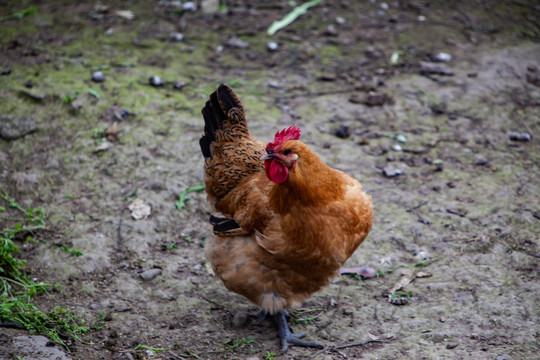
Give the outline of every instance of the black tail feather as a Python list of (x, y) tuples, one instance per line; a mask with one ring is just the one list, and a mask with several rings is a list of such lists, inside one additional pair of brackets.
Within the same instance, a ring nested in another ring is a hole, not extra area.
[(227, 114), (229, 110), (235, 107), (241, 109), (243, 112), (243, 106), (232, 90), (226, 84), (221, 84), (216, 91), (211, 94), (209, 99), (202, 110), (202, 114), (205, 122), (204, 130), (204, 134), (199, 141), (202, 153), (205, 158), (213, 157), (210, 149), (211, 143), (216, 140), (216, 131), (222, 129), (224, 121), (227, 120)]

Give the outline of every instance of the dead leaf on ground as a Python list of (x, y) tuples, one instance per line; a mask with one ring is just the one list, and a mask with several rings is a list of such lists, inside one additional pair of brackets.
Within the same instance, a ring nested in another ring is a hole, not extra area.
[(117, 10), (116, 12), (115, 10), (115, 15), (122, 18), (129, 20), (131, 20), (133, 19), (135, 15), (134, 14), (131, 10)]
[(114, 141), (116, 138), (119, 132), (118, 126), (118, 122), (114, 122), (110, 127), (105, 130), (104, 134), (108, 141)]
[(150, 215), (151, 211), (151, 205), (145, 202), (144, 200), (140, 199), (135, 199), (128, 207), (128, 208), (131, 212), (132, 217), (136, 220), (140, 220), (146, 218)]
[(421, 278), (430, 277), (433, 275), (422, 271), (418, 271), (420, 272), (407, 273), (402, 276), (390, 291), (388, 296), (389, 300), (389, 302), (393, 303), (392, 294), (401, 289), (402, 289), (417, 278)]
[(114, 146), (113, 143), (112, 143), (108, 141), (104, 141), (95, 149), (94, 150), (95, 153), (105, 151)]

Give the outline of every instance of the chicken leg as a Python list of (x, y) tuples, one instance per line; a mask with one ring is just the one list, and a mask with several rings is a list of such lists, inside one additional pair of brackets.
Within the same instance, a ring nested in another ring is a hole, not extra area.
[(282, 311), (271, 316), (278, 327), (278, 331), (282, 347), (281, 352), (283, 354), (288, 350), (289, 346), (315, 347), (320, 348), (324, 347), (321, 344), (314, 342), (299, 340), (305, 336), (305, 333), (293, 334), (287, 322), (286, 315), (286, 311)]

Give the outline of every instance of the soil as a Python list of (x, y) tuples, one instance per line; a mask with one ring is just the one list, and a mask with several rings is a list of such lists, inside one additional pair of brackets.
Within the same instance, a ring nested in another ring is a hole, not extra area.
[[(413, 2), (323, 1), (271, 37), (265, 30), (292, 10), (292, 1), (226, 1), (219, 10), (216, 1), (202, 0), (195, 11), (183, 10), (173, 1), (78, 3), (66, 1), (35, 1), (36, 11), (25, 16), (12, 16), (26, 7), (19, 1), (0, 2), (0, 114), (10, 136), (0, 141), (0, 186), (21, 205), (45, 208), (47, 229), (34, 234), (39, 243), (18, 242), (30, 276), (39, 281), (61, 285), (61, 291), (52, 290), (34, 299), (42, 310), (64, 305), (80, 315), (92, 329), (81, 341), (71, 341), (68, 349), (55, 347), (69, 359), (264, 359), (280, 353), (274, 325), (269, 322), (256, 323), (258, 309), (238, 295), (229, 292), (213, 275), (203, 253), (204, 240), (212, 233), (208, 225), (209, 209), (203, 192), (192, 192), (183, 209), (174, 208), (180, 192), (203, 182), (202, 161), (198, 143), (203, 124), (200, 110), (218, 83), (227, 83), (243, 98), (252, 134), (268, 142), (277, 130), (294, 123), (302, 129), (302, 138), (328, 164), (356, 176), (374, 199), (375, 217), (372, 232), (346, 265), (368, 265), (379, 272), (376, 278), (343, 276), (291, 313), (291, 327), (324, 344), (324, 350), (293, 348), (279, 359), (538, 359), (539, 336), (540, 132), (540, 9), (536, 1), (417, 1)], [(0, 358), (49, 358), (42, 341), (24, 331), (0, 328)], [(128, 206), (138, 199), (152, 208), (149, 216), (135, 221)], [(392, 289), (405, 277), (418, 276), (401, 290), (401, 299), (388, 299)], [(162, 87), (149, 85), (152, 75), (163, 79)], [(103, 72), (104, 82), (91, 81), (95, 70)], [(448, 62), (440, 62), (440, 52), (452, 55)], [(277, 42), (277, 50), (268, 50), (267, 41)]]

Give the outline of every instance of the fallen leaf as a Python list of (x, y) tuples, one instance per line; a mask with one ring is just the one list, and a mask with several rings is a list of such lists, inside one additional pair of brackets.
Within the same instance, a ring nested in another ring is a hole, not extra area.
[(151, 206), (143, 200), (141, 199), (135, 199), (128, 207), (128, 208), (131, 212), (132, 217), (136, 220), (140, 220), (146, 218), (150, 215), (151, 211)]
[(108, 141), (104, 141), (95, 149), (94, 150), (95, 153), (108, 150), (109, 148), (113, 147), (113, 145), (112, 143)]
[(118, 123), (116, 122), (114, 122), (110, 127), (105, 130), (104, 134), (109, 141), (114, 141), (119, 132), (118, 127)]
[(130, 10), (117, 10), (116, 12), (115, 10), (115, 15), (122, 18), (129, 20), (132, 20), (134, 17), (134, 13)]

